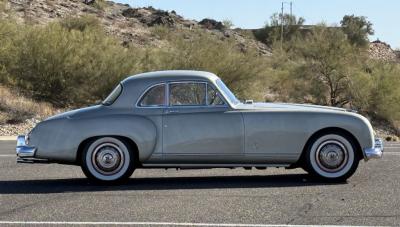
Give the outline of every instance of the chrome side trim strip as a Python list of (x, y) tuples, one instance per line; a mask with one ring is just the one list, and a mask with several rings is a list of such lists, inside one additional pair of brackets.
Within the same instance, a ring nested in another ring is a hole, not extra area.
[(243, 167), (288, 167), (291, 165), (289, 164), (164, 164), (160, 163), (162, 164), (141, 164), (145, 167), (158, 167), (162, 168), (169, 167), (173, 168), (186, 167), (206, 168), (231, 168), (238, 167), (236, 168)]
[(17, 163), (25, 163), (32, 164), (36, 163), (49, 164), (49, 161), (47, 159), (43, 159), (29, 158), (17, 158)]

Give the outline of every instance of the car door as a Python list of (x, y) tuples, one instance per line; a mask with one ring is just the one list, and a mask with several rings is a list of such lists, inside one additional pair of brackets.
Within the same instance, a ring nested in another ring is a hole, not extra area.
[(168, 106), (165, 110), (163, 116), (163, 152), (164, 160), (170, 163), (186, 163), (190, 164), (195, 163), (207, 163), (211, 164), (216, 163), (220, 164), (240, 161), (244, 154), (244, 131), (242, 115), (240, 112), (232, 110), (225, 101), (214, 86), (206, 82), (190, 81), (179, 82), (170, 82), (168, 85)]

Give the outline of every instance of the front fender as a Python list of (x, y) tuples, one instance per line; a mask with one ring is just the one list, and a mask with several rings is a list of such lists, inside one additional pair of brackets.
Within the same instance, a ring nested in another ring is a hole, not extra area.
[(368, 119), (359, 114), (354, 113), (342, 112), (344, 113), (328, 114), (322, 114), (317, 116), (313, 119), (313, 123), (314, 127), (312, 129), (311, 134), (314, 134), (321, 129), (334, 127), (342, 129), (347, 131), (353, 135), (357, 140), (362, 150), (369, 148), (374, 146), (374, 134), (373, 129)]

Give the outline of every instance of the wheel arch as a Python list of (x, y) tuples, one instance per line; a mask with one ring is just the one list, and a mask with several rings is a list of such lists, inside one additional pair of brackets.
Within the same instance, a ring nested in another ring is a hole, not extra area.
[(304, 164), (305, 160), (305, 155), (308, 148), (314, 140), (323, 135), (330, 133), (336, 133), (343, 134), (351, 139), (354, 144), (356, 148), (356, 154), (358, 159), (362, 159), (363, 157), (363, 152), (359, 141), (358, 140), (352, 133), (345, 129), (338, 127), (328, 127), (320, 129), (312, 134), (307, 140), (303, 148), (299, 159), (297, 163), (296, 162), (296, 166), (301, 166)]
[(86, 145), (97, 139), (104, 137), (111, 137), (122, 140), (124, 142), (128, 144), (134, 154), (135, 158), (134, 157), (135, 162), (135, 166), (140, 167), (141, 163), (139, 159), (139, 149), (137, 143), (129, 137), (117, 135), (102, 135), (100, 136), (94, 136), (87, 138), (80, 142), (80, 143), (77, 150), (76, 157), (76, 165), (81, 165), (82, 157)]

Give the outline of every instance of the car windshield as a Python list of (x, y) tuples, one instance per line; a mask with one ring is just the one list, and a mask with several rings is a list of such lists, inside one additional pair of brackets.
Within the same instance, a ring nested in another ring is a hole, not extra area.
[(122, 86), (120, 83), (108, 96), (102, 103), (104, 105), (112, 105), (121, 93), (122, 91)]
[(223, 82), (221, 79), (218, 79), (216, 82), (217, 86), (219, 87), (220, 91), (224, 93), (225, 97), (227, 98), (229, 102), (235, 105), (240, 103), (240, 102), (231, 91)]

